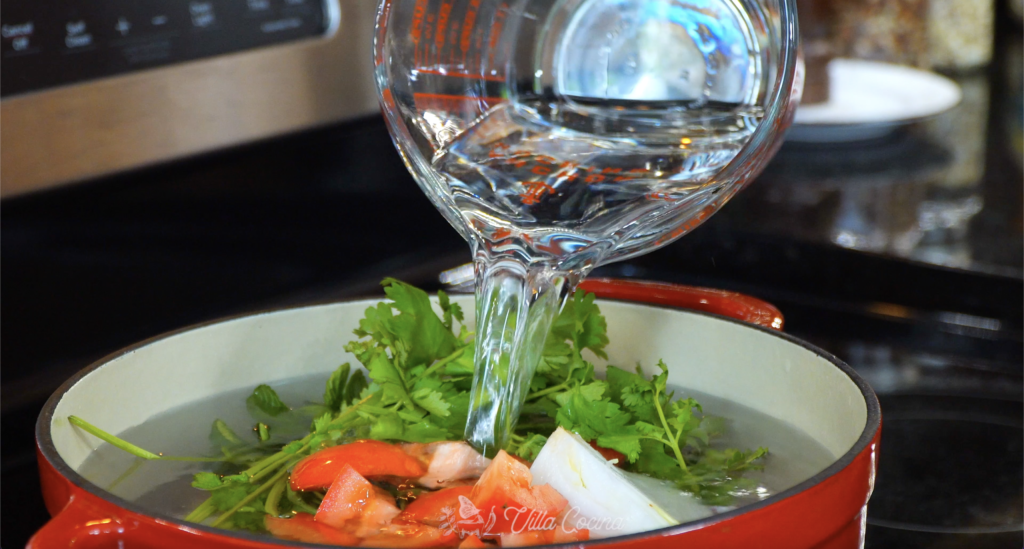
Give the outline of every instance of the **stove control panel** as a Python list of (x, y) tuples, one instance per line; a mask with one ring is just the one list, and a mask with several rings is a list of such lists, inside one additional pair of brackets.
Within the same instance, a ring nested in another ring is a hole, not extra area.
[(0, 96), (6, 97), (27, 92), (223, 54), (324, 35), (332, 25), (336, 10), (329, 9), (333, 0), (5, 0), (0, 18)]

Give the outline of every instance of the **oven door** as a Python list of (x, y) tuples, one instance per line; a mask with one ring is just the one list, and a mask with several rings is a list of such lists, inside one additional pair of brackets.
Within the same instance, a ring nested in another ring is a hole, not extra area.
[[(0, 107), (4, 127), (0, 141), (0, 193), (5, 197), (96, 177), (378, 112), (372, 76), (372, 38), (375, 4), (372, 0), (329, 0), (313, 6), (314, 0), (249, 0), (244, 3), (156, 1), (141, 6), (127, 0), (108, 0), (96, 6), (49, 6), (47, 1), (13, 0), (4, 4), (3, 33), (4, 96)], [(23, 78), (43, 80), (42, 88), (24, 85)]]

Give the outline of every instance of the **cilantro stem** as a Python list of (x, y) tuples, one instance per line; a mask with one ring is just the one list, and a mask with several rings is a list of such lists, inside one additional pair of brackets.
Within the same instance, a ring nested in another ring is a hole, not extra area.
[[(267, 457), (257, 462), (241, 473), (253, 478), (262, 471), (282, 461), (288, 457), (294, 455), (286, 453), (282, 450)], [(299, 440), (304, 443), (304, 446), (294, 453), (297, 454), (307, 448), (309, 441), (312, 437), (310, 434)]]
[(287, 486), (287, 479), (282, 478), (276, 481), (268, 494), (264, 507), (267, 513), (272, 516), (279, 516), (279, 512), (278, 505), (283, 494)]
[(161, 456), (139, 447), (102, 430), (95, 426), (76, 416), (68, 416), (68, 421), (72, 424), (100, 439), (111, 444), (116, 447), (138, 457), (149, 460), (161, 459)]
[(522, 423), (516, 425), (516, 431), (520, 431), (533, 429), (546, 428), (554, 428), (558, 425), (553, 421), (551, 422)]
[(222, 462), (229, 461), (252, 450), (250, 449), (223, 457), (165, 456), (151, 452), (128, 442), (99, 428), (76, 416), (68, 416), (68, 422), (124, 451), (142, 459), (151, 460), (194, 462)]
[(671, 444), (667, 444), (672, 450), (684, 474), (688, 475), (689, 473), (677, 441), (678, 434), (676, 438), (672, 438), (672, 431), (668, 424), (662, 409), (659, 396), (660, 391), (656, 386), (654, 389), (653, 402), (665, 432), (669, 439), (674, 442)]
[(106, 491), (113, 491), (115, 487), (138, 470), (145, 461), (137, 458), (126, 470), (106, 487)]
[(158, 456), (158, 459), (168, 461), (199, 462), (222, 462), (229, 461), (238, 455), (243, 455), (241, 454), (234, 454), (236, 455), (221, 457), (201, 457), (179, 456)]
[(433, 373), (445, 365), (460, 357), (467, 347), (462, 347), (453, 352), (448, 356), (437, 361), (423, 372), (410, 381), (409, 386), (414, 384), (428, 375)]
[(261, 471), (251, 476), (249, 480), (250, 484), (255, 482), (276, 468), (278, 464), (288, 460), (295, 455), (305, 451), (308, 447), (308, 443), (307, 443), (299, 449), (295, 454), (285, 454), (279, 459), (269, 464)]
[(341, 420), (347, 416), (366, 403), (375, 396), (379, 393), (374, 393), (369, 395), (358, 402), (350, 406), (339, 414), (338, 416), (329, 423), (333, 424)]
[(216, 509), (211, 496), (198, 506), (183, 519), (186, 521), (200, 523), (210, 516)]
[(568, 389), (569, 387), (567, 383), (561, 383), (561, 384), (549, 387), (531, 394), (527, 398), (528, 401), (531, 400), (564, 390)]
[[(278, 463), (285, 460), (289, 457), (300, 453), (309, 448), (309, 443), (313, 435), (312, 433), (298, 440), (304, 445), (293, 454), (285, 453), (284, 451), (280, 451), (265, 458), (257, 462), (241, 473), (249, 476), (251, 481), (255, 479), (262, 478), (261, 472), (268, 468), (272, 468)], [(335, 424), (354, 412), (358, 408), (363, 405), (377, 394), (368, 396), (356, 403), (350, 406), (342, 412), (334, 419), (330, 423)]]
[(233, 507), (218, 517), (210, 526), (217, 527), (239, 510), (254, 500), (260, 495), (271, 488), (288, 473), (288, 465), (286, 464), (273, 476), (264, 484), (248, 495)]
[(311, 506), (301, 499), (298, 493), (290, 489), (290, 486), (286, 486), (285, 496), (297, 510), (311, 514), (315, 514), (317, 512), (317, 508)]
[(216, 419), (214, 422), (214, 428), (229, 442), (233, 444), (242, 444), (242, 442), (222, 419)]

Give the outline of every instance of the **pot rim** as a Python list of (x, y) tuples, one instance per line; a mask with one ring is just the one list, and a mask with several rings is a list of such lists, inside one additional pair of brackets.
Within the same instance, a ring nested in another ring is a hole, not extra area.
[[(51, 425), (56, 407), (68, 390), (94, 371), (115, 359), (158, 341), (191, 331), (217, 324), (241, 319), (309, 308), (367, 301), (380, 301), (384, 297), (369, 297), (333, 301), (315, 302), (298, 305), (263, 309), (212, 319), (162, 333), (117, 350), (91, 363), (64, 382), (47, 400), (37, 420), (35, 429), (37, 446), (40, 452), (60, 475), (80, 489), (130, 512), (179, 527), (215, 536), (221, 536), (282, 547), (338, 547), (329, 545), (294, 542), (243, 531), (232, 531), (190, 522), (161, 513), (157, 513), (113, 494), (85, 479), (61, 458), (52, 440)], [(702, 519), (664, 528), (615, 537), (579, 542), (538, 546), (549, 548), (568, 548), (591, 547), (640, 540), (644, 538), (669, 535), (705, 528), (770, 506), (809, 490), (845, 469), (870, 445), (881, 425), (881, 412), (877, 396), (867, 382), (848, 365), (833, 354), (786, 333), (721, 315), (707, 312), (599, 296), (599, 300), (615, 301), (709, 317), (732, 323), (782, 339), (805, 349), (824, 359), (849, 377), (859, 390), (865, 402), (867, 411), (865, 425), (859, 437), (850, 449), (820, 472), (786, 490), (754, 503)]]

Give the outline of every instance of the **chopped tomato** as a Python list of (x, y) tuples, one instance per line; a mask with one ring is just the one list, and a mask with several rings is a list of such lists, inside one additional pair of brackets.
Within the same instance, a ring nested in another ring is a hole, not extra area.
[(395, 504), (394, 498), (390, 494), (380, 489), (376, 489), (376, 497), (369, 502), (361, 515), (355, 532), (357, 536), (366, 537), (374, 535), (378, 533), (384, 528), (390, 525), (391, 521), (397, 517), (401, 512)]
[(552, 529), (536, 531), (526, 531), (515, 533), (502, 533), (500, 537), (500, 543), (502, 547), (519, 547), (559, 543), (568, 543), (589, 540), (589, 530), (580, 530), (578, 529), (567, 531), (559, 524)]
[(437, 526), (454, 516), (460, 506), (459, 496), (470, 497), (472, 490), (472, 486), (460, 486), (422, 494), (417, 499), (410, 503), (396, 520), (407, 522), (417, 522), (433, 526)]
[(618, 460), (615, 466), (624, 467), (628, 462), (626, 456), (621, 452), (611, 449), (601, 447), (597, 445), (596, 441), (590, 441), (590, 446), (599, 452), (605, 460), (609, 461), (614, 460)]
[(502, 533), (500, 537), (500, 547), (522, 547), (547, 544), (551, 542), (551, 535), (550, 531), (527, 531), (516, 533)]
[(477, 537), (473, 535), (468, 536), (459, 544), (458, 549), (484, 549), (492, 546), (487, 544), (482, 541)]
[(374, 535), (389, 524), (400, 512), (390, 494), (374, 486), (351, 467), (347, 463), (326, 494), (315, 516), (315, 520), (335, 528), (345, 528), (359, 537)]
[(566, 543), (580, 541), (586, 541), (590, 539), (589, 530), (575, 527), (570, 519), (570, 515), (575, 513), (567, 506), (556, 519), (556, 526), (551, 533), (551, 538), (547, 543)]
[(586, 541), (590, 539), (589, 530), (587, 529), (571, 529), (570, 525), (565, 525), (565, 528), (570, 528), (570, 530), (566, 530), (560, 523), (554, 530), (551, 542), (549, 543), (565, 543), (579, 541)]
[(370, 502), (376, 498), (375, 487), (348, 464), (343, 464), (342, 469), (329, 489), (319, 507), (315, 517), (316, 521), (338, 528), (343, 527), (347, 521), (359, 517)]
[(404, 452), (400, 447), (376, 440), (362, 440), (351, 443), (332, 447), (321, 450), (305, 458), (296, 464), (290, 476), (290, 484), (293, 491), (327, 489), (339, 474), (345, 465), (349, 465), (364, 477), (384, 477), (417, 478), (425, 474), (426, 470), (418, 460)]
[(443, 530), (429, 525), (414, 523), (399, 524), (395, 523), (389, 526), (375, 535), (366, 538), (360, 546), (367, 547), (414, 548), (431, 548), (454, 545), (457, 540), (456, 534), (449, 530)]
[(503, 451), (499, 451), (472, 490), (470, 499), (488, 523), (494, 518), (493, 524), (484, 534), (495, 535), (532, 528), (549, 520), (553, 522), (555, 517), (565, 508), (568, 502), (549, 485), (531, 486), (532, 476), (527, 466)]
[(283, 539), (308, 543), (317, 543), (321, 544), (354, 546), (359, 544), (359, 538), (347, 532), (316, 522), (313, 516), (305, 513), (300, 513), (291, 518), (278, 518), (269, 515), (265, 517), (265, 525), (268, 531), (275, 536)]

